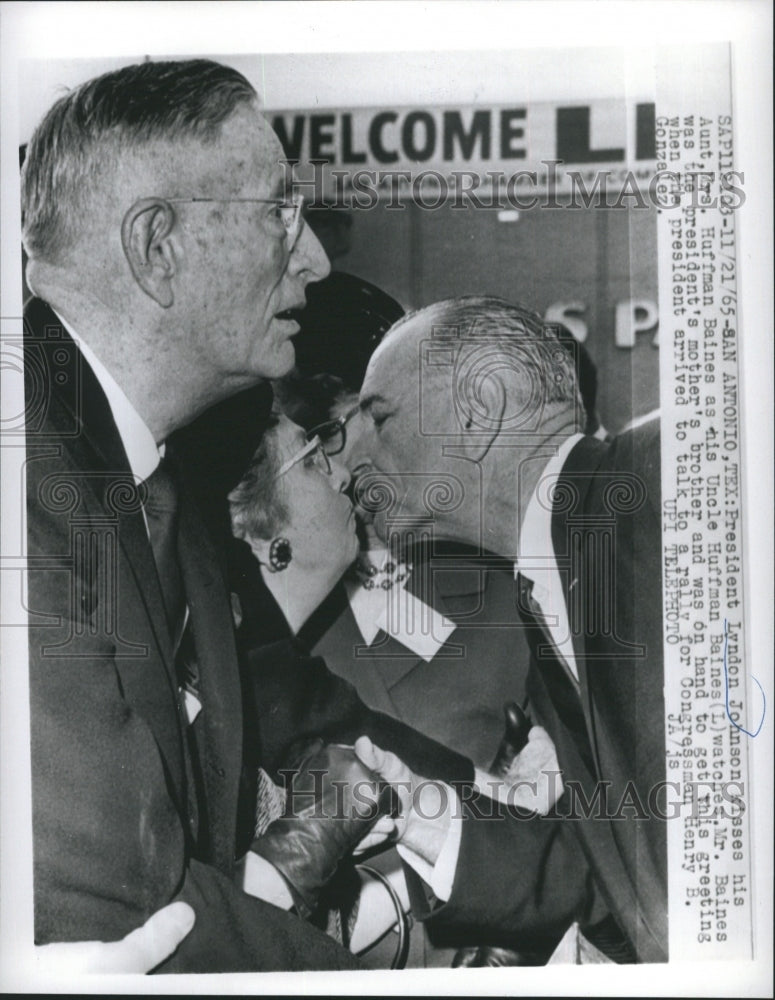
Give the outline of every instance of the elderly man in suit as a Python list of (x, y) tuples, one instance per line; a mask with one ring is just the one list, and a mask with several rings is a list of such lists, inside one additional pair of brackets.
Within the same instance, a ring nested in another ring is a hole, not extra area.
[[(23, 232), (34, 296), (25, 311), (29, 626), (36, 940), (41, 943), (119, 940), (171, 900), (188, 902), (196, 914), (194, 929), (159, 971), (217, 971), (353, 967), (354, 959), (323, 933), (266, 901), (289, 892), (273, 865), (254, 856), (252, 896), (240, 890), (235, 877), (235, 841), (242, 758), (242, 702), (230, 612), (219, 561), (185, 489), (185, 470), (176, 469), (167, 438), (211, 404), (259, 380), (284, 374), (293, 364), (294, 310), (304, 305), (306, 284), (326, 276), (329, 264), (316, 238), (304, 224), (299, 200), (288, 194), (280, 144), (258, 111), (256, 92), (239, 73), (207, 60), (134, 65), (83, 84), (54, 104), (29, 143), (23, 178)], [(190, 914), (183, 919), (167, 950), (190, 928)], [(128, 966), (96, 962), (119, 972)]]
[[(415, 908), (438, 926), (463, 928), (491, 943), (545, 939), (577, 920), (604, 954), (617, 961), (664, 961), (667, 957), (664, 727), (660, 552), (660, 460), (658, 424), (650, 422), (607, 443), (584, 435), (573, 363), (551, 327), (526, 310), (496, 298), (470, 297), (441, 302), (405, 317), (392, 328), (374, 354), (361, 391), (361, 444), (387, 481), (376, 516), (382, 534), (429, 524), (422, 482), (430, 471), (449, 482), (461, 498), (433, 514), (435, 536), (478, 546), (512, 560), (518, 573), (520, 610), (533, 654), (527, 684), (534, 718), (547, 729), (554, 742), (566, 790), (548, 819), (497, 808), (492, 818), (474, 820), (476, 803), (456, 803), (448, 791), (435, 784), (436, 811), (422, 804), (430, 789), (390, 754), (363, 741), (358, 748), (365, 762), (404, 785), (410, 809), (401, 842), (429, 862), (425, 877), (435, 899), (416, 893)], [(443, 795), (448, 807), (439, 817), (438, 796)]]

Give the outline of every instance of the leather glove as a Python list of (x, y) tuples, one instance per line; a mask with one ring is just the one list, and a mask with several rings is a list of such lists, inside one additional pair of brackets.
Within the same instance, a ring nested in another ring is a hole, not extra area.
[(383, 815), (397, 816), (400, 809), (398, 794), (391, 785), (381, 780), (357, 758), (352, 747), (324, 743), (319, 738), (306, 747), (298, 764), (280, 773), (293, 776), (287, 784), (287, 797), (285, 810), (252, 845), (251, 850), (263, 857), (277, 869), (289, 885), (299, 915), (306, 918), (315, 910), (321, 891), (333, 876), (341, 860), (351, 852)]

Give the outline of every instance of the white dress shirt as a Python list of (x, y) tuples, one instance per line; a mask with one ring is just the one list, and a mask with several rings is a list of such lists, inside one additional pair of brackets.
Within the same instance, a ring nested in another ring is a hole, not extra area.
[(75, 341), (84, 359), (88, 364), (105, 394), (132, 473), (138, 483), (145, 481), (155, 470), (164, 454), (164, 444), (158, 447), (149, 428), (113, 377), (88, 344), (80, 339), (63, 319), (63, 324)]

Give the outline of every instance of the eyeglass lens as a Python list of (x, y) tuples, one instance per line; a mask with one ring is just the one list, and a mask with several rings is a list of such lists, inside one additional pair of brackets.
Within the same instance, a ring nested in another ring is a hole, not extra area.
[(321, 439), (321, 444), (323, 449), (328, 456), (333, 456), (338, 454), (344, 449), (346, 434), (342, 420), (333, 420), (320, 425), (312, 429), (309, 433), (310, 438), (317, 436)]

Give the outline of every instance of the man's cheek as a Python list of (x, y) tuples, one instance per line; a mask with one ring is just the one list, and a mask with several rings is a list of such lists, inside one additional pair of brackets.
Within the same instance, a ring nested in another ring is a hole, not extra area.
[(397, 513), (403, 517), (407, 517), (420, 515), (422, 516), (427, 513), (422, 490), (419, 484), (415, 482), (412, 486), (405, 486), (400, 495)]
[(374, 518), (372, 524), (375, 534), (382, 544), (386, 544), (388, 539), (387, 536), (388, 534), (385, 516), (382, 514), (377, 514)]
[(399, 519), (404, 523), (408, 518), (413, 518), (424, 510), (424, 506), (422, 498), (422, 489), (418, 487), (417, 478), (396, 474), (390, 477), (390, 502), (385, 511), (385, 515), (389, 530), (392, 523)]
[(394, 481), (398, 481), (402, 473), (410, 467), (407, 462), (407, 441), (384, 436), (375, 436), (375, 441), (372, 450), (372, 459), (375, 469), (379, 469), (384, 475)]

